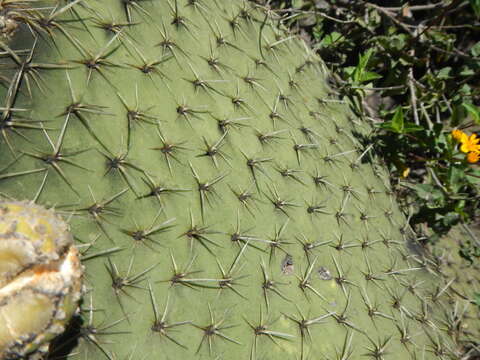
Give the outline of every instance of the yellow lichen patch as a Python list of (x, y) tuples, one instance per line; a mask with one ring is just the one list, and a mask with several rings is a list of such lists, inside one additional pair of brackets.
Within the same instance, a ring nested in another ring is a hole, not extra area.
[[(4, 222), (0, 223), (0, 234), (4, 234), (8, 232), (9, 232), (11, 225), (10, 223), (9, 223)], [(4, 240), (2, 239), (4, 238), (0, 238), (0, 241)]]
[(36, 333), (44, 331), (48, 326), (55, 309), (54, 300), (48, 296), (39, 292), (32, 291), (31, 289), (26, 289), (8, 298), (8, 303), (0, 307), (0, 312), (4, 320), (10, 325), (9, 332), (16, 338), (29, 333)]
[(11, 203), (4, 203), (2, 207), (3, 207), (5, 213), (16, 215), (21, 212), (24, 211), (25, 207), (20, 204), (22, 203), (9, 202)]
[(3, 216), (0, 214), (4, 221), (1, 222), (0, 229), (0, 234), (8, 235), (11, 232), (15, 232), (18, 236), (37, 244), (36, 246), (41, 247), (41, 251), (46, 252), (51, 252), (56, 251), (55, 246), (56, 248), (55, 240), (59, 237), (64, 236), (65, 229), (55, 228), (55, 225), (59, 220), (49, 212), (45, 210), (42, 211), (37, 209), (29, 213), (30, 212), (21, 211), (21, 209), (18, 205), (9, 203), (2, 208), (7, 211)]
[(11, 241), (9, 242), (0, 243), (0, 287), (4, 285), (8, 280), (9, 282), (11, 276), (14, 276), (28, 266), (31, 260), (30, 252), (23, 249), (19, 246), (22, 242), (15, 242)]
[(22, 218), (23, 217), (18, 217), (15, 229), (15, 232), (20, 234), (25, 237), (30, 239), (33, 241), (38, 241), (39, 239), (37, 235), (28, 222), (28, 219)]

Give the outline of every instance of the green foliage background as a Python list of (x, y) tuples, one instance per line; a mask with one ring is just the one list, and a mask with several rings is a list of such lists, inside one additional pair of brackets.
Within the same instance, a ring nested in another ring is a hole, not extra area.
[[(449, 135), (452, 128), (460, 128), (470, 134), (480, 130), (480, 4), (479, 0), (461, 1), (370, 1), (341, 1), (305, 0), (291, 1), (275, 0), (266, 2), (277, 11), (281, 19), (309, 41), (337, 76), (335, 80), (339, 94), (353, 99), (358, 114), (373, 122), (379, 130), (364, 140), (375, 148), (390, 168), (399, 198), (403, 199), (405, 211), (410, 214), (410, 222), (426, 244), (434, 244), (455, 225), (475, 226), (479, 222), (480, 176), (479, 164), (467, 164)], [(480, 241), (477, 235), (465, 239), (457, 251), (472, 264), (480, 255)], [(408, 168), (408, 177), (401, 176)]]

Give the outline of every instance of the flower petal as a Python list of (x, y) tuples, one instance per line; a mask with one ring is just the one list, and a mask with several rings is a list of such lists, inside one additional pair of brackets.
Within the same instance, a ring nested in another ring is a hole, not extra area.
[(460, 151), (464, 153), (468, 153), (470, 151), (469, 148), (470, 148), (468, 142), (466, 143), (462, 143), (462, 145), (460, 147)]
[(479, 161), (480, 159), (480, 152), (469, 152), (466, 157), (467, 161), (470, 163), (475, 163)]

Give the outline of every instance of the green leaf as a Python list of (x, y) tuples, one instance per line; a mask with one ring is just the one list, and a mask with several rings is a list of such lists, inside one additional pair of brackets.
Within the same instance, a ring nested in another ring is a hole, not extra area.
[(437, 77), (439, 79), (447, 79), (451, 77), (450, 74), (450, 73), (452, 69), (451, 67), (444, 67), (446, 68), (442, 68), (439, 72), (438, 70)]
[(312, 33), (314, 38), (318, 43), (319, 45), (322, 44), (322, 40), (321, 40), (324, 33), (323, 28), (317, 24), (312, 29)]
[(297, 8), (297, 9), (302, 7), (303, 5), (303, 0), (293, 0), (292, 3), (293, 8)]
[[(381, 76), (373, 72), (368, 75), (369, 74), (366, 70), (368, 65), (368, 63), (375, 49), (371, 48), (364, 53), (359, 56), (359, 62), (356, 67), (354, 72), (353, 73), (353, 79), (352, 77), (353, 82), (358, 83), (356, 84), (361, 83), (369, 80), (370, 79), (381, 77)], [(376, 76), (378, 77), (373, 77)]]
[(374, 50), (373, 48), (369, 48), (364, 54), (360, 55), (359, 62), (358, 66), (357, 67), (363, 71), (364, 70), (365, 70), (368, 64), (370, 58)]
[(417, 184), (413, 186), (410, 187), (415, 190), (416, 190), (417, 196), (420, 198), (425, 200), (430, 198), (432, 193), (435, 191), (435, 187), (431, 184)]
[(480, 186), (480, 170), (470, 167), (468, 172), (465, 173), (466, 177), (466, 179), (469, 183), (474, 185), (476, 186)]
[(480, 306), (480, 292), (475, 292), (474, 295), (474, 302), (479, 308)]
[(464, 258), (470, 262), (472, 265), (473, 263), (475, 258), (476, 258), (480, 257), (480, 247), (478, 247), (473, 244), (469, 241), (464, 241), (466, 242), (461, 243), (461, 247), (459, 251), (460, 256)]
[(480, 125), (480, 108), (472, 104), (463, 102), (462, 105), (467, 111), (471, 116), (473, 120), (475, 123)]
[(341, 33), (337, 32), (333, 32), (331, 33), (326, 35), (321, 42), (321, 45), (326, 47), (335, 43), (341, 39), (343, 35)]
[(470, 0), (470, 4), (474, 11), (477, 17), (480, 18), (480, 0)]
[(398, 106), (391, 120), (385, 122), (378, 125), (377, 126), (385, 130), (391, 131), (395, 133), (401, 134), (405, 134), (409, 132), (412, 132), (424, 130), (422, 127), (410, 122), (405, 122), (404, 119), (403, 110), (401, 106)]
[(458, 104), (453, 106), (453, 110), (451, 119), (450, 123), (452, 127), (455, 127), (459, 125), (465, 119), (466, 115), (466, 110), (463, 104)]
[(404, 124), (403, 133), (408, 133), (412, 132), (421, 131), (425, 129), (421, 126), (411, 122), (405, 122)]
[(395, 131), (399, 133), (403, 133), (404, 127), (404, 119), (403, 110), (401, 106), (398, 106), (393, 117), (391, 121), (393, 129), (395, 129)]
[(424, 201), (426, 206), (431, 209), (435, 209), (442, 208), (445, 204), (445, 196), (443, 192), (438, 188), (431, 184), (417, 184), (413, 185), (405, 185), (414, 190), (417, 196)]
[(362, 73), (359, 80), (360, 83), (366, 82), (380, 78), (382, 78), (382, 76), (374, 72), (370, 72), (369, 71)]
[(356, 68), (352, 66), (347, 66), (342, 69), (344, 73), (351, 77), (353, 76), (353, 72), (354, 73)]
[[(475, 70), (470, 67), (463, 65), (460, 69), (459, 75), (460, 74), (462, 76), (469, 76), (474, 75), (476, 74)], [(474, 56), (476, 56), (475, 54)]]
[(463, 168), (461, 168), (454, 166), (450, 166), (448, 170), (448, 180), (449, 184), (448, 185), (451, 191), (456, 194), (463, 185), (465, 181), (465, 173)]
[(449, 227), (449, 228), (455, 225), (459, 222), (459, 214), (458, 214), (455, 212), (449, 212), (444, 216), (442, 218), (442, 222), (445, 227)]
[(479, 41), (473, 45), (470, 49), (471, 54), (476, 57), (480, 55), (480, 41)]
[(396, 132), (393, 128), (391, 122), (392, 121), (387, 121), (382, 123), (376, 124), (375, 125), (376, 127), (389, 131)]

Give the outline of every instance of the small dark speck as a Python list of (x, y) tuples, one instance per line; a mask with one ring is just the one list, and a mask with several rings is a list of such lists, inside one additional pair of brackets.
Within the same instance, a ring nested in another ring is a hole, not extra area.
[(291, 255), (287, 254), (286, 254), (284, 259), (282, 260), (281, 269), (282, 273), (285, 275), (290, 275), (294, 273), (294, 267), (293, 258)]
[(319, 275), (319, 277), (323, 280), (330, 280), (333, 278), (329, 270), (326, 268), (322, 266), (320, 267), (319, 267), (317, 271)]

